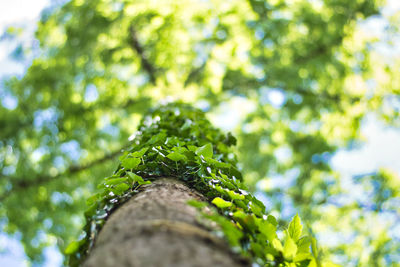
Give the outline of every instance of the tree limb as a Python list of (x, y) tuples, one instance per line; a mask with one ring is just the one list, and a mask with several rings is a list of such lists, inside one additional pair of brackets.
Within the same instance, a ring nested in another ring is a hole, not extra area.
[(10, 196), (13, 192), (23, 190), (50, 182), (67, 175), (77, 173), (84, 170), (88, 169), (94, 166), (104, 162), (115, 157), (121, 153), (122, 149), (127, 147), (132, 143), (128, 143), (119, 149), (107, 154), (102, 157), (81, 165), (71, 165), (68, 169), (63, 172), (53, 176), (51, 175), (41, 175), (43, 176), (38, 175), (35, 179), (27, 181), (21, 178), (15, 177), (9, 177), (7, 178), (12, 179), (19, 180), (13, 184), (11, 190), (4, 192), (0, 197), (0, 202), (4, 200)]
[(129, 29), (130, 33), (130, 40), (131, 40), (130, 44), (132, 48), (136, 51), (140, 58), (142, 66), (144, 69), (148, 74), (150, 78), (151, 83), (155, 85), (156, 83), (156, 69), (149, 61), (146, 55), (145, 54), (143, 47), (138, 40), (136, 32), (132, 24)]

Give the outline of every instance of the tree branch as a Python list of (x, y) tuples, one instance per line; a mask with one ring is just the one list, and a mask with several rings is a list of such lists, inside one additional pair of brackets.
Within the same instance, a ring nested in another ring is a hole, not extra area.
[(136, 51), (140, 58), (142, 66), (144, 69), (148, 74), (150, 78), (151, 83), (155, 85), (156, 83), (156, 69), (149, 61), (146, 55), (145, 54), (143, 47), (138, 40), (136, 32), (132, 24), (129, 29), (130, 33), (130, 40), (131, 40), (130, 44), (132, 48)]
[(121, 153), (122, 149), (127, 147), (132, 143), (130, 142), (119, 149), (107, 154), (100, 158), (94, 160), (85, 164), (79, 165), (73, 165), (63, 172), (53, 176), (51, 175), (41, 175), (43, 176), (38, 175), (35, 179), (27, 181), (21, 178), (13, 177), (7, 177), (10, 179), (14, 179), (19, 180), (13, 184), (11, 190), (4, 192), (0, 197), (0, 202), (4, 200), (9, 197), (12, 193), (16, 191), (25, 190), (29, 188), (39, 186), (46, 183), (54, 181), (59, 178), (85, 170), (102, 163), (117, 156), (117, 155)]

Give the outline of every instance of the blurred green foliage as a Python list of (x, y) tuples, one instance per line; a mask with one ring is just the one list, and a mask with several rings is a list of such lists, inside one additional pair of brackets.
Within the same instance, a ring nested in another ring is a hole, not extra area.
[[(1, 91), (18, 101), (15, 109), (0, 104), (0, 221), (3, 232), (20, 235), (28, 256), (35, 262), (41, 262), (43, 247), (56, 244), (62, 250), (82, 229), (85, 199), (96, 191), (96, 185), (115, 168), (116, 157), (120, 150), (129, 146), (128, 138), (134, 133), (142, 116), (149, 108), (166, 99), (180, 100), (207, 110), (211, 119), (229, 106), (233, 115), (225, 117), (236, 125), (235, 134), (238, 138), (238, 154), (245, 181), (251, 189), (266, 200), (268, 211), (276, 216), (281, 226), (287, 226), (289, 218), (297, 212), (318, 238), (321, 251), (330, 261), (347, 266), (390, 266), (400, 261), (400, 244), (397, 223), (399, 219), (399, 176), (388, 170), (382, 170), (347, 181), (328, 166), (330, 157), (339, 149), (360, 141), (359, 128), (363, 118), (371, 113), (393, 126), (399, 126), (400, 59), (385, 58), (373, 47), (383, 41), (359, 26), (367, 19), (380, 16), (383, 0), (297, 0), (241, 1), (195, 0), (183, 1), (73, 0), (61, 5), (55, 5), (43, 13), (35, 36), (40, 42), (40, 51), (23, 77), (10, 78), (0, 87)], [(399, 34), (400, 15), (395, 13), (388, 19), (388, 33)], [(354, 196), (357, 189), (362, 196)]]

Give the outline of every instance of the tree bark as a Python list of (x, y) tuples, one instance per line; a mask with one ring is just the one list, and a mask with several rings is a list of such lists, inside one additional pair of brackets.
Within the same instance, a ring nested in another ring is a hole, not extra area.
[(147, 266), (161, 267), (166, 266), (198, 267), (221, 266), (231, 267), (242, 266), (251, 266), (248, 262), (233, 253), (226, 242), (213, 234), (207, 229), (199, 224), (197, 220), (199, 213), (196, 209), (186, 204), (189, 199), (204, 200), (203, 196), (176, 179), (164, 178), (157, 180), (151, 184), (142, 187), (143, 190), (116, 210), (109, 218), (100, 232), (83, 266), (88, 267), (111, 266), (132, 266), (136, 267)]

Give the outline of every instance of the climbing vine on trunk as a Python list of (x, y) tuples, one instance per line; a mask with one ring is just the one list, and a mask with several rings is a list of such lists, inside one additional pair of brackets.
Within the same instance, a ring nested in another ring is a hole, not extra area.
[(202, 111), (183, 104), (176, 103), (159, 107), (143, 119), (130, 150), (124, 152), (120, 159), (120, 164), (112, 176), (106, 178), (99, 186), (100, 192), (87, 200), (89, 208), (85, 213), (86, 221), (83, 238), (70, 244), (66, 249), (71, 267), (81, 263), (93, 245), (97, 234), (112, 211), (132, 196), (140, 191), (142, 185), (150, 183), (160, 177), (172, 177), (181, 180), (204, 195), (210, 203), (193, 202), (188, 203), (203, 211), (204, 218), (216, 222), (219, 227), (216, 231), (221, 231), (233, 250), (252, 260), (254, 264), (272, 266), (320, 266), (314, 238), (302, 234), (302, 225), (298, 214), (293, 218), (287, 229), (280, 228), (274, 216), (268, 214), (263, 203), (245, 189), (240, 171), (236, 166), (237, 160), (230, 147), (236, 144), (236, 140), (230, 133), (225, 134), (211, 125)]

